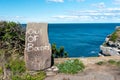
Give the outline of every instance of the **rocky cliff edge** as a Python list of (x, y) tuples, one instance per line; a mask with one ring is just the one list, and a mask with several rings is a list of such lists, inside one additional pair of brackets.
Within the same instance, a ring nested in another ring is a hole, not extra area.
[(117, 26), (114, 32), (106, 37), (105, 42), (101, 45), (100, 46), (100, 50), (101, 50), (99, 54), (100, 55), (109, 56), (116, 55), (120, 55), (120, 26)]

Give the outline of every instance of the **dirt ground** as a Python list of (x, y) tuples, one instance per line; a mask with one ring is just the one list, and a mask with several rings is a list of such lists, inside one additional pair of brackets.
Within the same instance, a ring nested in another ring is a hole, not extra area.
[(65, 74), (59, 73), (55, 76), (51, 76), (46, 78), (45, 80), (120, 80), (120, 68), (114, 65), (106, 64), (102, 65), (92, 64), (88, 64), (83, 72), (79, 72), (78, 74), (72, 75)]

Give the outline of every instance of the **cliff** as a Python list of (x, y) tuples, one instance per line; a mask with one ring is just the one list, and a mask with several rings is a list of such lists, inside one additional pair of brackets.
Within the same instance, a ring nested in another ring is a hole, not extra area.
[(110, 55), (108, 56), (115, 55), (120, 55), (120, 26), (117, 26), (114, 32), (106, 37), (105, 41), (100, 47), (100, 51), (101, 49), (100, 54), (100, 55), (104, 55), (106, 56)]

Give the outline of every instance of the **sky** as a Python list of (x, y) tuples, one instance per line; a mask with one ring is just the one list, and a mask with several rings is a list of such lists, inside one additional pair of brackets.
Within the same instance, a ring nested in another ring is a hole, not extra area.
[(35, 22), (39, 22), (56, 23), (120, 23), (120, 0), (0, 0), (0, 21), (13, 21), (22, 23)]

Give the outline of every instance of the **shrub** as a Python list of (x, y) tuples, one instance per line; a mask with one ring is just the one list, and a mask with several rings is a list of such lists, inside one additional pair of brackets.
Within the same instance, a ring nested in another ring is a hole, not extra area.
[(3, 72), (3, 70), (1, 66), (0, 67), (0, 76)]
[(12, 75), (12, 80), (25, 80), (23, 79), (19, 76), (18, 75), (14, 75), (13, 77)]
[(11, 50), (14, 52), (17, 52), (22, 55), (23, 55), (24, 51), (23, 53), (24, 49), (25, 39), (25, 32), (22, 27), (19, 23), (12, 22), (8, 22), (2, 21), (4, 22), (0, 22), (0, 46), (1, 44), (0, 48), (3, 49), (7, 49), (8, 50), (7, 52), (8, 54), (10, 49)]
[(115, 31), (110, 37), (110, 41), (111, 41), (115, 42), (118, 37)]
[(63, 63), (57, 65), (59, 69), (59, 70), (61, 73), (74, 74), (80, 72), (78, 71), (83, 71), (83, 70), (85, 67), (83, 63), (77, 59), (73, 60), (68, 60)]
[(12, 76), (12, 80), (44, 80), (46, 76), (45, 72), (41, 71), (38, 73), (33, 75), (27, 74), (22, 76), (14, 75)]
[(28, 80), (43, 80), (46, 76), (45, 72), (42, 71), (36, 74), (37, 75), (32, 75), (28, 74), (25, 79)]
[(95, 64), (100, 65), (102, 65), (106, 63), (104, 61), (100, 61)]
[(18, 73), (20, 73), (25, 72), (26, 68), (25, 67), (25, 62), (22, 60), (17, 59), (15, 60), (11, 60), (10, 63), (6, 64), (6, 68), (10, 69), (13, 73), (13, 74)]
[(65, 50), (63, 46), (61, 46), (58, 50), (56, 44), (54, 42), (52, 45), (52, 54), (54, 58), (64, 58), (68, 57), (68, 54)]
[(95, 64), (99, 65), (110, 64), (111, 65), (118, 66), (120, 69), (120, 61), (116, 61), (112, 59), (108, 60), (107, 62), (101, 61), (100, 61)]
[(111, 59), (111, 60), (108, 61), (109, 64), (116, 64), (116, 61)]
[(118, 65), (116, 66), (120, 67), (120, 61), (119, 61), (115, 63)]

